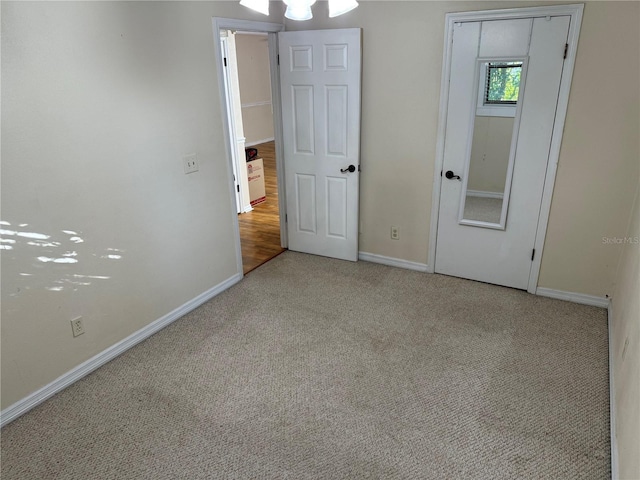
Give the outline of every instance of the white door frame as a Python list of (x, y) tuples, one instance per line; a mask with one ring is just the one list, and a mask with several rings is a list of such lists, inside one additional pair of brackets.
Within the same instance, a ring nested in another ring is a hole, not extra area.
[[(237, 213), (245, 213), (252, 210), (249, 198), (249, 191), (248, 180), (246, 176), (239, 173), (245, 171), (241, 168), (245, 161), (245, 157), (243, 154), (240, 159), (238, 153), (241, 144), (244, 147), (245, 138), (237, 132), (243, 131), (241, 115), (237, 115), (235, 105), (239, 104), (240, 99), (234, 97), (239, 94), (239, 84), (237, 80), (237, 71), (235, 76), (231, 76), (231, 71), (237, 68), (237, 64), (235, 50), (235, 40), (230, 41), (228, 31), (226, 31), (224, 36), (221, 31), (220, 41), (223, 48), (223, 57), (227, 59), (226, 66), (223, 73), (227, 112), (229, 113), (228, 123), (230, 135), (230, 144), (235, 148), (231, 148), (231, 152), (234, 180), (237, 191), (236, 192)], [(230, 49), (230, 42), (234, 46)]]
[(238, 216), (236, 208), (236, 195), (233, 177), (233, 164), (231, 138), (229, 128), (230, 113), (228, 109), (227, 94), (224, 83), (224, 72), (220, 35), (220, 30), (232, 30), (248, 32), (260, 32), (268, 34), (268, 40), (274, 127), (279, 205), (281, 247), (288, 248), (285, 218), (286, 218), (286, 198), (282, 142), (282, 120), (277, 55), (277, 33), (284, 30), (284, 24), (250, 21), (216, 17), (212, 17), (214, 48), (221, 105), (226, 154), (229, 170), (228, 176), (229, 194), (232, 202), (233, 224), (236, 240), (236, 252), (238, 272), (243, 276), (243, 268)]
[(563, 67), (557, 106), (539, 216), (534, 247), (536, 252), (530, 273), (527, 292), (536, 293), (554, 186), (572, 78), (584, 4), (564, 5), (454, 13), (445, 14), (445, 41), (441, 85), (436, 155), (430, 225), (428, 266), (431, 273), (435, 271), (438, 219), (439, 213), (445, 138), (449, 95), (449, 84), (451, 73), (451, 63), (453, 32), (455, 23), (567, 15), (571, 17), (569, 30), (567, 55)]

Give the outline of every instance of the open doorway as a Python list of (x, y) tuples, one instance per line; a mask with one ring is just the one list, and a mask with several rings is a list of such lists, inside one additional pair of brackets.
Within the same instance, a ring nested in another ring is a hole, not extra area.
[[(253, 206), (253, 211), (239, 214), (238, 218), (240, 234), (243, 265), (243, 273), (245, 274), (282, 253), (285, 249), (281, 246), (279, 204), (275, 145), (274, 141), (254, 145), (258, 152), (256, 160), (250, 163), (263, 167), (265, 197), (263, 201)], [(254, 167), (249, 175), (250, 181), (261, 181), (253, 178), (261, 172)], [(262, 160), (261, 166), (258, 160)]]
[(278, 189), (278, 167), (270, 65), (270, 53), (267, 33), (226, 29), (220, 29), (223, 64), (225, 69), (225, 88), (227, 100), (227, 116), (234, 170), (234, 187), (236, 191), (236, 206), (240, 237), (243, 275), (273, 258), (285, 250), (281, 235), (280, 199)]

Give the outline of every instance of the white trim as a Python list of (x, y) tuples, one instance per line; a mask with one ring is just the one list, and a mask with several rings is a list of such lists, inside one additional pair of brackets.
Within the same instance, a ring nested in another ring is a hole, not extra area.
[(257, 33), (273, 33), (285, 30), (284, 29), (284, 25), (275, 23), (251, 21), (236, 19), (217, 17), (213, 17), (214, 33), (214, 37), (217, 35), (220, 29), (236, 31), (236, 33), (246, 34)]
[(260, 36), (267, 37), (268, 35), (269, 34), (265, 32), (253, 31), (235, 31), (235, 34), (243, 35), (247, 35)]
[(566, 116), (570, 89), (584, 7), (584, 4), (561, 5), (454, 13), (446, 14), (445, 19), (446, 24), (443, 54), (437, 139), (429, 239), (428, 266), (435, 271), (437, 240), (437, 231), (444, 155), (444, 151), (451, 70), (451, 55), (454, 23), (473, 22), (487, 20), (526, 18), (565, 15), (571, 16), (568, 38), (569, 47), (563, 69), (549, 156), (534, 247), (538, 253), (532, 263), (527, 291), (535, 294), (539, 277), (542, 255), (548, 223), (560, 149)]
[(441, 77), (441, 82), (439, 111), (437, 135), (435, 167), (432, 195), (432, 206), (430, 222), (428, 253), (428, 263), (431, 267), (433, 272), (435, 272), (435, 264), (437, 240), (437, 231), (443, 167), (448, 104), (449, 98), (449, 86), (451, 66), (451, 54), (453, 39), (453, 22), (449, 16), (445, 16), (445, 20), (446, 24)]
[(483, 105), (477, 107), (475, 112), (476, 116), (491, 117), (509, 117), (513, 118), (516, 114), (516, 107), (511, 105), (507, 106), (503, 105)]
[(241, 104), (241, 108), (248, 108), (264, 106), (268, 105), (271, 106), (272, 102), (269, 100), (265, 101), (255, 102)]
[(246, 147), (250, 147), (275, 140), (275, 137), (269, 137), (271, 138), (262, 139), (257, 141), (246, 143), (245, 144)]
[(422, 272), (429, 272), (429, 268), (427, 264), (419, 263), (391, 257), (384, 256), (376, 254), (364, 252), (359, 252), (358, 259), (362, 261), (366, 261), (385, 265), (395, 267), (411, 270)]
[(50, 383), (10, 406), (0, 412), (0, 427), (4, 426), (95, 370), (159, 331), (232, 286), (242, 279), (242, 274), (236, 274), (196, 297), (108, 348), (59, 377)]
[(608, 308), (610, 303), (610, 299), (606, 297), (602, 297), (591, 295), (564, 291), (541, 287), (537, 287), (535, 294), (540, 296), (563, 300), (586, 305), (604, 308)]
[(231, 179), (230, 186), (232, 202), (236, 203), (232, 217), (232, 228), (237, 239), (236, 246), (236, 264), (237, 272), (243, 272), (243, 266), (238, 217), (238, 210), (242, 213), (246, 213), (248, 205), (250, 208), (250, 202), (245, 203), (245, 199), (243, 193), (244, 187), (241, 186), (239, 194), (236, 187), (245, 181), (241, 177), (242, 173), (238, 167), (237, 150), (238, 144), (234, 145), (235, 129), (234, 115), (230, 95), (227, 91), (229, 86), (228, 71), (223, 65), (223, 46), (225, 52), (224, 56), (228, 56), (229, 37), (221, 38), (221, 32), (226, 29), (217, 26), (218, 22), (214, 17), (213, 26), (214, 52), (217, 70), (222, 117), (222, 125), (225, 139), (224, 143)]
[(503, 199), (504, 195), (503, 193), (486, 191), (470, 190), (466, 190), (467, 196), (486, 198)]
[[(229, 176), (230, 197), (234, 205), (236, 195), (233, 177), (233, 158), (231, 152), (231, 145), (229, 129), (229, 113), (227, 105), (226, 92), (224, 86), (224, 71), (221, 51), (220, 30), (227, 30), (241, 31), (245, 34), (249, 32), (260, 32), (268, 34), (270, 72), (271, 78), (273, 110), (277, 168), (280, 211), (280, 218), (284, 217), (286, 210), (284, 209), (286, 192), (284, 188), (284, 181), (282, 163), (282, 133), (281, 120), (279, 83), (273, 84), (277, 79), (277, 33), (284, 30), (284, 24), (250, 21), (217, 17), (212, 18), (214, 48), (223, 126), (227, 161), (230, 167)], [(241, 245), (237, 208), (232, 204), (232, 226), (234, 233), (236, 249), (236, 263), (238, 272), (242, 277), (243, 267)], [(282, 234), (284, 222), (281, 221), (281, 243), (283, 247), (287, 248), (287, 237)]]
[(608, 307), (608, 341), (609, 363), (609, 378), (610, 400), (610, 432), (611, 454), (611, 476), (612, 480), (619, 480), (618, 452), (618, 446), (616, 430), (616, 414), (615, 391), (614, 363), (613, 344), (613, 335), (612, 328), (613, 312), (612, 301), (610, 301)]
[(288, 226), (286, 221), (287, 215), (286, 202), (287, 198), (284, 162), (283, 135), (282, 109), (279, 66), (277, 62), (279, 53), (278, 38), (278, 33), (270, 33), (268, 43), (271, 66), (270, 71), (270, 75), (272, 94), (272, 105), (276, 158), (276, 167), (280, 221), (280, 236), (282, 248), (288, 248)]
[(446, 21), (451, 20), (451, 24), (465, 22), (475, 22), (487, 20), (527, 18), (534, 18), (550, 16), (574, 15), (577, 11), (581, 14), (584, 8), (584, 4), (568, 4), (564, 5), (553, 5), (537, 7), (529, 7), (491, 10), (467, 12), (453, 13), (446, 14)]

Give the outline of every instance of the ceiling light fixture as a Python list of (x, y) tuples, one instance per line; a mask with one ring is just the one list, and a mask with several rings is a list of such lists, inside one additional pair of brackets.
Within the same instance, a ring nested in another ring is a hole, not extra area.
[[(292, 20), (302, 21), (312, 19), (312, 14), (311, 7), (317, 0), (283, 0), (287, 8), (284, 16)], [(329, 17), (333, 18), (348, 12), (354, 9), (359, 5), (357, 0), (328, 0), (329, 6)], [(240, 0), (240, 4), (265, 15), (269, 15), (269, 0)]]
[(313, 15), (312, 14), (311, 7), (315, 2), (317, 0), (283, 0), (284, 4), (288, 7), (285, 12), (285, 17), (292, 20), (303, 21), (311, 19)]
[(239, 4), (265, 15), (269, 15), (269, 0), (241, 0)]

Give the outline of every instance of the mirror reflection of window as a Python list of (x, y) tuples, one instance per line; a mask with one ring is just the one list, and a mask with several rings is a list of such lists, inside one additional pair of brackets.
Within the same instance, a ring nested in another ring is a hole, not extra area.
[(500, 225), (507, 182), (517, 103), (520, 96), (520, 85), (523, 67), (523, 61), (494, 61), (479, 63), (479, 74), (478, 97), (468, 169), (463, 219)]
[(486, 68), (487, 71), (485, 83), (484, 105), (515, 105), (518, 99), (522, 67), (522, 62), (513, 62), (495, 63), (489, 62)]

